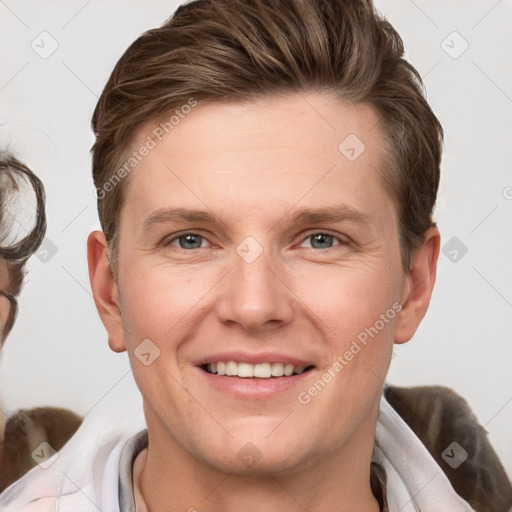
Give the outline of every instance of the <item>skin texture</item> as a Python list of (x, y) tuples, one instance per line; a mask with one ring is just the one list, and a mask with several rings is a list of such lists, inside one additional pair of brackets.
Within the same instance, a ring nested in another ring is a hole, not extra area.
[[(11, 306), (9, 301), (5, 296), (0, 295), (0, 344), (3, 340), (4, 336), (4, 328), (8, 318)], [(7, 265), (4, 260), (0, 259), (0, 290), (4, 291), (8, 293), (9, 291), (9, 277)]]
[[(6, 297), (0, 295), (0, 352), (4, 339), (4, 329), (8, 318), (11, 305), (9, 301)], [(8, 292), (9, 278), (7, 266), (4, 260), (0, 258), (0, 289)], [(4, 414), (0, 412), (0, 454), (2, 453), (4, 436), (5, 422), (6, 419)]]
[[(402, 271), (395, 204), (382, 182), (380, 161), (384, 142), (376, 114), (367, 105), (349, 106), (330, 95), (303, 93), (239, 104), (225, 103), (198, 105), (173, 131), (148, 154), (130, 176), (120, 224), (119, 271), (117, 283), (108, 270), (104, 233), (92, 232), (88, 241), (90, 277), (96, 304), (114, 351), (128, 351), (136, 381), (142, 394), (149, 435), (149, 450), (139, 483), (149, 510), (263, 510), (368, 511), (379, 510), (368, 481), (379, 402), (394, 343), (408, 342), (425, 315), (433, 287), (440, 240), (436, 227), (428, 231), (423, 245), (413, 253), (410, 272)], [(200, 359), (231, 351), (255, 354), (276, 353), (301, 359), (313, 366), (292, 388), (262, 399), (242, 399), (208, 384), (210, 378), (197, 366)], [(298, 402), (298, 394), (312, 386), (348, 350), (355, 338), (396, 304), (403, 307), (306, 405)], [(291, 216), (301, 209), (319, 209), (342, 204), (365, 215), (367, 223), (354, 220), (291, 222)], [(206, 211), (216, 217), (213, 224), (197, 221), (157, 222), (144, 229), (144, 221), (157, 210), (171, 207)], [(356, 134), (367, 148), (355, 161), (349, 161), (337, 147), (350, 134)], [(145, 338), (158, 348), (160, 355), (147, 367), (133, 353)], [(263, 252), (250, 264), (236, 250), (248, 236), (256, 240)], [(173, 236), (194, 232), (204, 237), (200, 249), (183, 249)], [(317, 233), (333, 234), (332, 247), (317, 248), (310, 237)], [(243, 447), (259, 459), (249, 466), (238, 453)], [(143, 141), (154, 126), (150, 124), (141, 128), (135, 137)]]

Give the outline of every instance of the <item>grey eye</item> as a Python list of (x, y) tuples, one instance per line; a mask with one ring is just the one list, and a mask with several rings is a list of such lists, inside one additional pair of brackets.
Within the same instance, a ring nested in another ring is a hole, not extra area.
[(318, 249), (325, 248), (329, 248), (333, 246), (334, 238), (332, 235), (321, 233), (310, 235), (309, 239), (311, 240), (311, 246)]
[(200, 248), (204, 239), (201, 235), (193, 234), (187, 234), (179, 237), (175, 240), (178, 240), (180, 248), (185, 249), (193, 249)]

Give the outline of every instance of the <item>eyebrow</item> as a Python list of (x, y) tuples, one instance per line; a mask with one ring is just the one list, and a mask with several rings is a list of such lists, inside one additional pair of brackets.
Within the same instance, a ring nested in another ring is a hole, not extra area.
[(144, 220), (143, 227), (144, 230), (148, 230), (155, 224), (167, 223), (180, 221), (193, 222), (199, 222), (207, 224), (214, 224), (217, 219), (211, 214), (205, 211), (180, 208), (164, 208), (155, 211)]
[[(291, 210), (280, 219), (277, 223), (287, 222), (293, 225), (310, 224), (333, 223), (344, 221), (348, 221), (363, 225), (367, 225), (371, 224), (371, 220), (369, 216), (360, 211), (343, 204), (321, 208), (304, 208)], [(180, 208), (164, 208), (155, 211), (144, 220), (143, 225), (143, 230), (150, 230), (153, 225), (165, 223), (178, 222), (194, 222), (212, 225), (216, 223), (222, 223), (219, 218), (206, 211), (200, 210)]]
[(354, 208), (348, 206), (343, 204), (315, 209), (307, 208), (296, 209), (289, 212), (279, 221), (285, 220), (292, 224), (310, 224), (333, 223), (344, 221), (350, 221), (362, 225), (367, 225), (371, 224), (371, 220), (370, 216)]

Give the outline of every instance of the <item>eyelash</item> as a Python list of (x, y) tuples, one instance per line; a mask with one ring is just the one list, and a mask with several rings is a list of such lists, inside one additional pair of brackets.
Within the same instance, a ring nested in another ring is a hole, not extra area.
[[(338, 234), (336, 234), (327, 230), (322, 230), (320, 231), (314, 231), (309, 233), (301, 239), (300, 243), (301, 245), (307, 240), (311, 238), (316, 235), (326, 235), (331, 237), (339, 243), (330, 247), (320, 249), (311, 247), (309, 249), (321, 251), (325, 252), (331, 249), (349, 244), (349, 241), (343, 238)], [(179, 240), (179, 239), (188, 235), (192, 235), (200, 237), (204, 240), (208, 240), (205, 236), (200, 233), (192, 231), (188, 231), (186, 232), (179, 233), (173, 236), (169, 239), (163, 240), (165, 241), (161, 244), (165, 247), (171, 246), (172, 242)], [(196, 251), (194, 250), (202, 249), (202, 247), (191, 249), (185, 249), (180, 247), (176, 247), (176, 249), (186, 252)]]

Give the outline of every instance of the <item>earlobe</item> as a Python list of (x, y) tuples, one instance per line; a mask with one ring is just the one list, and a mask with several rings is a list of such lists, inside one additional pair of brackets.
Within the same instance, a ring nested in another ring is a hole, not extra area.
[(116, 352), (121, 352), (126, 350), (126, 346), (122, 321), (118, 289), (116, 282), (108, 264), (107, 255), (107, 243), (104, 233), (100, 231), (95, 231), (89, 234), (87, 244), (89, 275), (91, 286), (96, 307), (108, 334), (109, 347)]
[(405, 280), (402, 298), (402, 308), (395, 324), (395, 343), (400, 344), (405, 343), (410, 340), (427, 312), (436, 278), (436, 269), (440, 246), (440, 233), (436, 227), (432, 227), (425, 234), (422, 245), (413, 252), (411, 259), (411, 265), (407, 274), (404, 278)]

